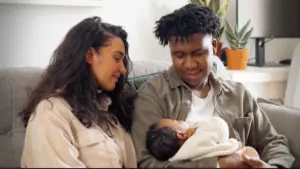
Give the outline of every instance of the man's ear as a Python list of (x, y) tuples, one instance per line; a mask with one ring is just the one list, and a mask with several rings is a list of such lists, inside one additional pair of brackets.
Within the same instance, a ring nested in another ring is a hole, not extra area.
[(216, 55), (217, 47), (217, 41), (218, 40), (214, 39), (212, 41), (213, 50), (213, 54)]
[(95, 52), (94, 48), (91, 47), (87, 52), (85, 56), (85, 59), (87, 63), (92, 64), (93, 62), (96, 51)]

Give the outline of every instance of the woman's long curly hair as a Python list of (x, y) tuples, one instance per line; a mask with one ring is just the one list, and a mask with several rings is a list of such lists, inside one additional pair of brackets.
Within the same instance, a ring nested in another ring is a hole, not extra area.
[(74, 114), (84, 126), (89, 127), (94, 123), (101, 124), (107, 118), (99, 107), (102, 99), (97, 94), (98, 88), (93, 79), (91, 71), (89, 66), (85, 59), (86, 54), (90, 48), (94, 48), (97, 51), (102, 48), (112, 35), (118, 37), (123, 41), (125, 48), (125, 53), (124, 64), (127, 70), (127, 75), (121, 75), (113, 91), (107, 92), (103, 92), (112, 99), (112, 103), (109, 107), (109, 112), (115, 115), (126, 130), (130, 130), (132, 119), (131, 113), (133, 106), (134, 93), (124, 91), (124, 85), (126, 84), (128, 75), (131, 69), (131, 62), (128, 53), (127, 33), (119, 26), (112, 25), (107, 23), (103, 23), (99, 17), (91, 17), (85, 19), (73, 27), (67, 34), (62, 42), (54, 52), (50, 64), (43, 75), (41, 80), (30, 94), (29, 97), (28, 102), (20, 113), (20, 115), (25, 127), (27, 127), (30, 117), (34, 112), (38, 104), (43, 100), (53, 97), (60, 97), (66, 100), (71, 107)]

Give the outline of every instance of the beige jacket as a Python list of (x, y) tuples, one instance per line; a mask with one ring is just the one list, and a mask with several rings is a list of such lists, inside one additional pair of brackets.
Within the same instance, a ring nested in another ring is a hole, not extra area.
[[(266, 114), (259, 107), (256, 101), (241, 83), (218, 79), (212, 73), (210, 79), (215, 92), (214, 99), (214, 105), (215, 109), (214, 113), (226, 121), (229, 126), (229, 134), (230, 138), (234, 138), (241, 142), (245, 145), (254, 147), (259, 153), (262, 159), (271, 165), (289, 168), (294, 161), (294, 157), (290, 153), (288, 143), (286, 137), (277, 133), (270, 122)], [(170, 70), (164, 72), (143, 84), (139, 89), (135, 104), (132, 129), (132, 136), (137, 152), (138, 162), (140, 167), (162, 168), (166, 167), (177, 168), (218, 168), (217, 157), (208, 158), (197, 161), (185, 161), (165, 162), (159, 161), (149, 154), (145, 145), (145, 135), (147, 130), (150, 125), (163, 118), (167, 118), (179, 120), (185, 120), (191, 108), (192, 98), (192, 93), (189, 89), (176, 73), (174, 69), (170, 67)]]
[(96, 168), (113, 168), (130, 167), (135, 168), (137, 164), (134, 148), (131, 138), (119, 125), (110, 125), (109, 128), (113, 136), (108, 136), (99, 126), (95, 125), (90, 128), (83, 126), (70, 110), (70, 106), (62, 98), (52, 98), (47, 101), (42, 101), (37, 107), (35, 116), (31, 118), (27, 128), (23, 152), (21, 160), (21, 167), (31, 168), (36, 167), (61, 167)]

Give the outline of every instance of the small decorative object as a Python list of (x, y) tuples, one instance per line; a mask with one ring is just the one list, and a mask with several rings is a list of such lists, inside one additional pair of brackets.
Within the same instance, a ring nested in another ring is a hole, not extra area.
[(227, 65), (228, 69), (233, 70), (245, 70), (247, 67), (248, 62), (249, 50), (245, 48), (252, 33), (253, 29), (253, 26), (248, 32), (247, 29), (250, 23), (250, 19), (239, 31), (237, 24), (234, 30), (229, 24), (227, 20), (225, 20), (226, 29), (225, 34), (227, 41), (228, 39), (229, 47), (231, 47), (226, 50), (226, 55)]
[[(230, 0), (225, 0), (225, 2), (221, 5), (219, 5), (219, 0), (189, 0), (189, 3), (199, 4), (199, 5), (207, 7), (211, 9), (218, 18), (219, 18), (220, 22), (224, 21), (225, 16), (229, 6)], [(218, 56), (222, 55), (221, 54), (222, 44), (223, 44), (221, 40), (222, 36), (225, 31), (226, 27), (226, 25), (221, 26), (221, 27), (219, 31), (219, 35), (216, 40), (217, 40), (216, 48), (217, 48), (216, 52), (214, 54)]]

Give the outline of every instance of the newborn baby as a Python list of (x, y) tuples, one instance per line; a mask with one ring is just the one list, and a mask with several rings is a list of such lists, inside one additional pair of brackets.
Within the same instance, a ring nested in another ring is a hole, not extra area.
[[(217, 157), (229, 155), (235, 152), (240, 148), (242, 148), (242, 144), (235, 139), (229, 138), (229, 131), (227, 123), (222, 119), (218, 117), (212, 117), (211, 119), (200, 121), (196, 123), (192, 124), (186, 122), (167, 119), (163, 119), (156, 123), (151, 125), (148, 130), (146, 136), (146, 146), (150, 154), (159, 160), (164, 161), (168, 160), (171, 161), (185, 160), (189, 160), (193, 161), (211, 157)], [(257, 151), (251, 147), (245, 147), (247, 155), (253, 157), (259, 158)]]

